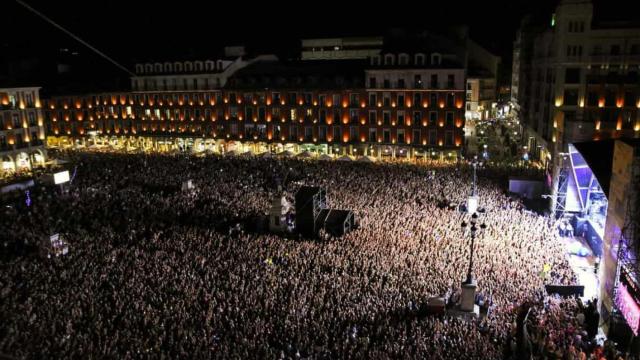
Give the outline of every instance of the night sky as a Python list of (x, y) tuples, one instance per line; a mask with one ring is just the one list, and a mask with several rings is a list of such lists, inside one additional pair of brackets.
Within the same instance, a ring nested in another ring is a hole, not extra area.
[[(559, 0), (534, 0), (459, 1), (388, 2), (386, 6), (372, 1), (358, 3), (301, 1), (295, 2), (266, 1), (256, 5), (254, 1), (175, 1), (173, 6), (164, 1), (109, 0), (97, 1), (62, 0), (58, 1), (24, 0), (29, 4), (129, 68), (137, 60), (159, 60), (215, 54), (224, 45), (246, 44), (258, 52), (274, 52), (278, 54), (295, 54), (300, 38), (348, 35), (378, 35), (393, 27), (439, 31), (444, 26), (468, 24), (470, 36), (497, 55), (502, 56), (506, 65), (510, 66), (512, 46), (516, 31), (523, 16), (529, 12), (548, 18)], [(67, 48), (79, 52), (84, 62), (91, 65), (113, 67), (94, 55), (81, 45), (11, 0), (5, 0), (2, 8), (3, 20), (0, 25), (3, 34), (0, 43), (6, 50), (9, 45), (15, 56), (32, 53), (40, 57), (56, 56), (58, 49)], [(597, 12), (609, 16), (626, 15), (630, 12), (620, 12), (615, 4), (631, 4), (630, 0), (594, 0)]]

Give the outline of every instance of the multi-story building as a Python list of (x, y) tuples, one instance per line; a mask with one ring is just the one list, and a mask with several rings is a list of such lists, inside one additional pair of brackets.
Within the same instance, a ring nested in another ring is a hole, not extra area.
[(465, 116), (467, 120), (484, 120), (496, 116), (492, 111), (497, 99), (497, 83), (498, 69), (501, 59), (488, 51), (470, 39), (467, 39), (466, 43), (467, 59), (466, 108)]
[(385, 156), (442, 156), (458, 154), (463, 141), (465, 72), (463, 64), (438, 53), (388, 53), (365, 60), (279, 62), (268, 58), (253, 59), (227, 77), (221, 89), (214, 83), (189, 87), (156, 87), (135, 87), (133, 92), (53, 97), (47, 105), (49, 145), (123, 146), (139, 148), (208, 150), (215, 151), (299, 151), (303, 149), (326, 153)]
[(617, 138), (624, 136), (637, 138), (640, 134), (640, 106), (638, 73), (640, 69), (640, 28), (632, 28), (630, 24), (619, 23), (609, 24), (593, 16), (593, 6), (590, 0), (561, 0), (547, 24), (538, 26), (525, 21), (514, 45), (514, 67), (512, 93), (524, 130), (524, 140), (533, 158), (546, 162), (553, 179), (552, 192), (556, 192), (560, 163), (560, 155), (566, 153), (568, 144), (593, 139)]
[(21, 87), (19, 88), (0, 88), (0, 155), (2, 159), (2, 167), (1, 172), (14, 172), (26, 169), (30, 170), (33, 166), (43, 165), (46, 160), (46, 153), (43, 145), (45, 137), (43, 123), (43, 117), (39, 94), (39, 87)]
[(328, 38), (302, 39), (302, 45), (301, 60), (343, 60), (366, 59), (379, 54), (383, 46), (384, 42), (383, 37), (347, 37), (343, 38)]
[(240, 69), (255, 61), (274, 60), (278, 58), (268, 55), (264, 55), (248, 59), (243, 59), (244, 51), (243, 47), (230, 47), (225, 49), (225, 56), (219, 59), (196, 60), (192, 61), (155, 62), (139, 63), (135, 65), (135, 76), (131, 77), (131, 88), (134, 92), (161, 91), (174, 91), (220, 89), (226, 85), (228, 78)]

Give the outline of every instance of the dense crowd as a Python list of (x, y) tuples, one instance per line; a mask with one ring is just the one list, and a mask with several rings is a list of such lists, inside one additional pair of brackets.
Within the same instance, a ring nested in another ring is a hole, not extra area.
[[(0, 222), (4, 235), (0, 268), (0, 353), (16, 357), (217, 358), (369, 358), (490, 359), (515, 357), (516, 319), (521, 305), (538, 298), (545, 283), (574, 284), (576, 280), (568, 265), (551, 219), (525, 211), (521, 203), (509, 197), (501, 187), (507, 171), (495, 166), (479, 171), (478, 195), (484, 211), (478, 220), (488, 225), (475, 239), (474, 272), (478, 280), (478, 300), (489, 309), (475, 321), (446, 315), (428, 316), (421, 310), (429, 297), (457, 298), (469, 259), (469, 237), (459, 224), (470, 219), (454, 205), (463, 204), (470, 191), (471, 167), (462, 163), (380, 164), (230, 157), (145, 154), (94, 154), (66, 153), (76, 174), (63, 192), (55, 186), (32, 189), (30, 206), (20, 197), (3, 204)], [(249, 231), (232, 232), (228, 229), (266, 214), (280, 184), (290, 197), (301, 184), (326, 187), (331, 208), (354, 209), (360, 227), (341, 238), (318, 242)], [(69, 255), (49, 258), (34, 256), (52, 233), (61, 233), (70, 245)], [(181, 192), (182, 181), (193, 179), (195, 191)]]

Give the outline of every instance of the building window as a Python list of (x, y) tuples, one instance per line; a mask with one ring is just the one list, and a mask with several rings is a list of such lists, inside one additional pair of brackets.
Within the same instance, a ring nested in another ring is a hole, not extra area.
[(351, 109), (349, 110), (349, 114), (350, 122), (353, 123), (357, 123), (358, 121), (358, 114), (360, 112), (356, 109)]
[(447, 81), (447, 87), (450, 89), (454, 89), (455, 87), (455, 75), (451, 74), (448, 74)]
[(437, 93), (431, 93), (430, 96), (430, 107), (435, 108), (437, 107), (438, 98)]
[(422, 113), (419, 111), (414, 111), (413, 116), (413, 121), (416, 125), (421, 123)]
[(377, 97), (376, 93), (370, 93), (369, 96), (369, 106), (371, 107), (375, 107), (377, 104)]
[(386, 54), (384, 58), (384, 61), (385, 65), (394, 65), (394, 56), (391, 54)]
[(437, 143), (437, 131), (435, 130), (430, 130), (429, 133), (429, 144), (432, 145), (436, 145)]
[(326, 111), (325, 109), (321, 109), (319, 113), (320, 123), (326, 124)]
[(452, 108), (454, 107), (455, 99), (455, 94), (453, 93), (448, 93), (447, 96), (447, 107)]
[(433, 89), (438, 89), (438, 76), (437, 74), (433, 74), (431, 75), (430, 88)]
[(418, 129), (414, 129), (412, 132), (412, 142), (419, 145), (421, 142), (421, 131)]
[(369, 80), (369, 87), (372, 88), (376, 88), (376, 78), (374, 77), (370, 77)]
[(405, 97), (404, 93), (398, 93), (397, 96), (397, 106), (400, 107), (404, 107), (405, 105)]
[(567, 106), (574, 106), (578, 105), (578, 89), (565, 89), (564, 94), (563, 104)]
[(450, 111), (446, 112), (446, 126), (449, 127), (453, 127), (454, 125), (454, 113)]
[(442, 60), (442, 56), (440, 54), (436, 53), (435, 53), (431, 55), (431, 64), (434, 65), (441, 65)]
[(401, 129), (397, 130), (397, 142), (400, 144), (404, 144), (405, 142), (405, 133), (404, 129)]
[(383, 87), (386, 89), (389, 89), (391, 87), (390, 82), (390, 80), (388, 79), (384, 79), (383, 83)]
[(341, 126), (337, 125), (336, 125), (332, 127), (333, 135), (333, 140), (336, 141), (340, 141), (342, 137), (342, 130)]
[(369, 111), (369, 124), (372, 125), (376, 125), (377, 123), (377, 111), (373, 110)]
[(430, 111), (429, 114), (429, 126), (435, 126), (437, 122), (437, 112), (435, 111)]
[(375, 128), (369, 128), (369, 135), (368, 140), (370, 143), (374, 143), (377, 142), (377, 129)]
[(350, 96), (350, 106), (358, 106), (358, 98), (359, 98), (358, 94), (354, 93), (351, 93)]
[(297, 141), (298, 139), (298, 129), (296, 125), (290, 125), (289, 138), (290, 141)]
[(403, 89), (407, 86), (405, 86), (405, 82), (404, 78), (400, 78), (399, 80), (398, 78), (398, 88)]
[(417, 89), (422, 89), (422, 80), (421, 75), (417, 74), (418, 75), (414, 75), (414, 88)]
[(279, 103), (281, 101), (280, 94), (279, 92), (273, 92), (272, 95), (272, 103)]
[(350, 141), (357, 141), (358, 139), (358, 127), (356, 126), (351, 126), (350, 129), (349, 137)]
[(327, 127), (325, 126), (320, 126), (318, 129), (318, 136), (320, 141), (326, 141), (327, 137)]
[(388, 111), (383, 111), (383, 125), (387, 126), (390, 125), (390, 112)]
[(290, 92), (292, 93), (288, 93), (288, 100), (287, 100), (289, 105), (292, 106), (298, 105), (297, 104), (297, 94), (294, 92)]
[(401, 126), (405, 124), (405, 115), (404, 111), (398, 111), (397, 114), (397, 123), (400, 127)]
[(35, 114), (33, 112), (29, 112), (28, 114), (28, 118), (29, 126), (34, 126), (36, 125)]
[(445, 145), (448, 146), (453, 146), (453, 131), (446, 131), (445, 134)]
[(413, 94), (413, 102), (414, 106), (419, 106), (421, 102), (421, 93), (417, 92)]
[(334, 109), (333, 114), (333, 121), (339, 123), (341, 120), (342, 115), (341, 114), (341, 110), (339, 109)]
[(383, 106), (385, 107), (389, 107), (390, 105), (390, 94), (388, 93), (384, 93), (383, 96)]
[(291, 121), (295, 121), (297, 118), (297, 109), (293, 108), (291, 109), (290, 110), (290, 119)]
[(339, 94), (333, 94), (333, 106), (340, 106), (341, 104), (341, 95)]
[(386, 143), (390, 143), (391, 141), (391, 134), (389, 129), (383, 129), (383, 142)]

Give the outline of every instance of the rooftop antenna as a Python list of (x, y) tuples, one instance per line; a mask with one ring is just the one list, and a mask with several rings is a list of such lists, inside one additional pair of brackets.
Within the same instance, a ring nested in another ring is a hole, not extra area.
[(52, 20), (45, 15), (35, 9), (21, 0), (15, 0), (18, 4), (26, 8), (26, 9), (40, 17), (52, 25), (65, 33), (74, 39), (87, 47), (116, 66), (130, 75), (135, 77), (135, 74), (122, 65), (117, 62), (102, 52), (91, 45), (74, 34)]

